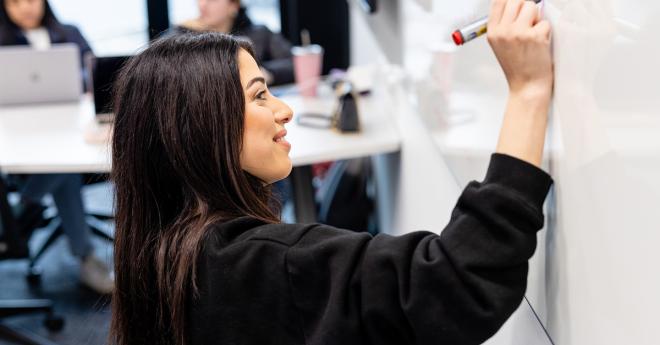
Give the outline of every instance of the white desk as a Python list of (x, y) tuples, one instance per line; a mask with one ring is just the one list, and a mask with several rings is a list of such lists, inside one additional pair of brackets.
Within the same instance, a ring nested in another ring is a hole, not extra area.
[(297, 96), (286, 96), (282, 98), (294, 111), (294, 119), (287, 127), (288, 133), (287, 138), (293, 146), (290, 155), (294, 166), (302, 166), (321, 162), (369, 156), (377, 154), (390, 153), (399, 151), (401, 144), (400, 136), (390, 113), (383, 104), (376, 101), (368, 96), (360, 99), (359, 103), (362, 132), (355, 134), (342, 134), (333, 130), (302, 127), (296, 124), (295, 114), (310, 113), (330, 114), (335, 105), (334, 99), (328, 97), (311, 99), (307, 99)]
[[(88, 144), (84, 139), (85, 128), (93, 121), (93, 105), (88, 97), (83, 97), (79, 103), (73, 103), (12, 107), (0, 107), (0, 171), (5, 173), (110, 172), (109, 145)], [(359, 103), (363, 131), (358, 134), (341, 134), (335, 131), (302, 127), (296, 124), (295, 120), (287, 124), (288, 134), (287, 138), (292, 145), (290, 156), (295, 167), (321, 162), (359, 157), (399, 151), (400, 137), (388, 111), (382, 106), (368, 97), (363, 97)], [(284, 96), (282, 99), (291, 106), (295, 113), (309, 112), (330, 114), (335, 105), (331, 94), (325, 93), (319, 98), (307, 99), (297, 96)]]
[[(86, 95), (79, 103), (41, 105), (14, 107), (0, 107), (0, 171), (6, 173), (101, 173), (110, 171), (110, 148), (108, 144), (90, 144), (84, 140), (86, 128), (93, 124), (94, 113), (92, 101)], [(399, 150), (401, 141), (398, 131), (388, 111), (382, 104), (367, 96), (362, 98), (359, 103), (362, 125), (362, 133), (345, 135), (334, 131), (297, 126), (295, 119), (287, 125), (288, 133), (287, 138), (292, 145), (290, 156), (295, 167), (303, 167), (314, 163), (396, 152)], [(281, 98), (297, 113), (309, 112), (330, 114), (335, 106), (334, 96), (329, 89), (321, 89), (319, 98), (305, 99), (296, 95), (288, 95)], [(302, 186), (303, 181), (309, 178), (307, 168), (294, 170), (294, 184)], [(297, 199), (312, 204), (310, 189), (301, 191)], [(313, 214), (300, 215), (299, 221), (312, 221)], [(302, 177), (296, 177), (302, 173)]]
[(109, 146), (88, 144), (84, 139), (85, 127), (93, 122), (94, 114), (93, 105), (89, 97), (83, 97), (79, 103), (70, 103), (9, 107), (0, 107), (0, 171), (7, 173), (67, 173), (106, 172), (110, 171)]

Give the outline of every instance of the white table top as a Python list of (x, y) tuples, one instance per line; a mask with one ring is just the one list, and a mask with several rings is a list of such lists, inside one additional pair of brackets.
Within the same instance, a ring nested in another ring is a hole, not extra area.
[(361, 157), (372, 155), (399, 151), (401, 144), (401, 139), (392, 115), (378, 99), (370, 96), (363, 97), (358, 101), (361, 119), (361, 132), (354, 134), (342, 134), (335, 130), (316, 129), (297, 125), (295, 116), (305, 112), (329, 115), (334, 109), (336, 105), (333, 97), (325, 97), (310, 99), (305, 99), (299, 96), (286, 96), (282, 98), (294, 111), (294, 120), (287, 127), (288, 133), (287, 138), (293, 146), (290, 155), (294, 166), (306, 165), (320, 162)]
[[(110, 149), (108, 144), (91, 144), (85, 140), (85, 135), (93, 126), (94, 111), (92, 101), (88, 96), (84, 96), (79, 103), (50, 104), (13, 107), (0, 107), (0, 171), (7, 173), (43, 173), (108, 172), (110, 168)], [(294, 120), (287, 125), (288, 133), (287, 138), (292, 145), (291, 156), (294, 166), (299, 166), (326, 161), (352, 158), (398, 151), (402, 142), (391, 115), (377, 99), (367, 96), (362, 98), (359, 103), (362, 125), (362, 132), (358, 134), (343, 134), (333, 131), (298, 126)], [(294, 95), (288, 95), (281, 98), (297, 113), (308, 112), (330, 114), (335, 107), (333, 95), (327, 90), (317, 98), (307, 99)]]
[(0, 107), (0, 170), (6, 173), (44, 173), (67, 172), (102, 172), (109, 171), (109, 145), (97, 145), (86, 143), (84, 136), (86, 126), (93, 123), (94, 113), (93, 105), (89, 97), (83, 97), (79, 103), (44, 104), (39, 105), (8, 107)]

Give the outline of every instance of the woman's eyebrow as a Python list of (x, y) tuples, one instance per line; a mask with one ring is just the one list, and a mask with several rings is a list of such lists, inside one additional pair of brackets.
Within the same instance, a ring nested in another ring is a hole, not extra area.
[(248, 89), (254, 84), (258, 82), (262, 82), (260, 83), (266, 84), (265, 79), (262, 77), (257, 77), (251, 80), (247, 83), (246, 89)]

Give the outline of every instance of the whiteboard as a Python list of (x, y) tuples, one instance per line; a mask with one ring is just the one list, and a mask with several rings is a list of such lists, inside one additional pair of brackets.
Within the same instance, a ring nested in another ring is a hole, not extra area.
[(556, 84), (552, 118), (552, 145), (559, 148), (552, 153), (550, 170), (556, 181), (555, 206), (550, 215), (546, 247), (546, 325), (557, 344), (660, 344), (660, 335), (656, 334), (660, 304), (660, 275), (657, 268), (660, 258), (660, 223), (658, 219), (660, 202), (660, 47), (654, 23), (660, 11), (660, 2), (645, 0), (549, 0), (544, 11), (554, 25), (554, 52), (556, 64)]
[[(549, 127), (544, 167), (552, 173), (556, 183), (547, 205), (547, 226), (538, 234), (539, 246), (531, 262), (527, 296), (555, 344), (632, 344), (637, 345), (660, 344), (660, 335), (656, 335), (660, 302), (660, 240), (660, 93), (660, 41), (653, 22), (660, 14), (660, 2), (648, 0), (545, 0), (544, 14), (553, 24), (556, 82)], [(414, 88), (432, 90), (434, 104), (418, 107), (419, 112), (445, 163), (461, 188), (469, 181), (481, 179), (496, 141), (506, 96), (506, 83), (485, 39), (472, 42), (450, 54), (438, 48), (438, 42), (447, 41), (447, 32), (488, 12), (489, 0), (469, 0), (458, 2), (435, 0), (430, 14), (408, 6), (405, 18), (407, 66)], [(444, 89), (429, 87), (434, 60), (438, 58), (451, 69), (451, 85), (444, 96), (436, 96)], [(531, 326), (515, 317), (504, 328), (511, 334), (526, 334)], [(457, 112), (472, 118), (460, 123), (451, 119)], [(530, 344), (527, 340), (517, 339), (510, 344)]]

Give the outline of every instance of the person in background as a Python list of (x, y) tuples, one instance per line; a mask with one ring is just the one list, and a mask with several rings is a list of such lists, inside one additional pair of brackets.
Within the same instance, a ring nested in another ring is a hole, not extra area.
[[(78, 174), (34, 174), (36, 175), (20, 176), (20, 201), (14, 210), (22, 230), (29, 232), (45, 208), (40, 204), (44, 196), (50, 194), (53, 198), (73, 255), (81, 259), (80, 280), (84, 285), (102, 294), (109, 294), (114, 286), (114, 280), (110, 269), (101, 259), (95, 256), (91, 239), (91, 232), (86, 222), (81, 193), (82, 177)], [(48, 49), (51, 45), (59, 43), (75, 43), (80, 49), (81, 59), (92, 50), (76, 26), (61, 24), (55, 16), (47, 0), (0, 0), (0, 46), (30, 46), (36, 49)]]
[(294, 76), (291, 50), (292, 46), (282, 35), (273, 32), (263, 25), (255, 25), (247, 15), (245, 7), (241, 6), (240, 0), (197, 0), (200, 14), (198, 18), (187, 21), (174, 29), (178, 32), (191, 31), (199, 32), (206, 31), (225, 33), (247, 38), (253, 45), (256, 59), (266, 80), (269, 85), (278, 85), (294, 82)]

